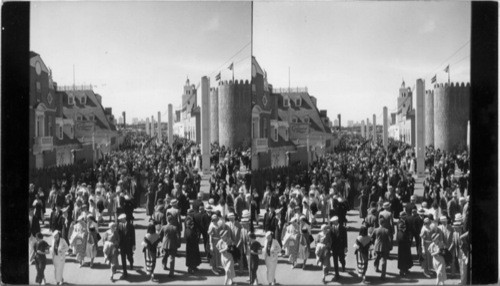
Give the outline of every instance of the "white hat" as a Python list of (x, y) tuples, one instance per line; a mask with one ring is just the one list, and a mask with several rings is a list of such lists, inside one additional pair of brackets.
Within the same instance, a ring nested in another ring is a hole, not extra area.
[(330, 222), (338, 222), (338, 216), (333, 216), (330, 220)]
[(118, 218), (118, 220), (125, 220), (126, 218), (126, 214), (121, 214)]

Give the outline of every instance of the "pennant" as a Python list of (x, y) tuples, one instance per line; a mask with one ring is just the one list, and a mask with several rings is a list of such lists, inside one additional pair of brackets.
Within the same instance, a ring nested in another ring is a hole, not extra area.
[(449, 64), (444, 70), (444, 72), (449, 73)]
[(221, 73), (219, 72), (215, 77), (216, 81), (219, 81), (221, 78)]
[(233, 70), (233, 63), (231, 63), (231, 64), (228, 68), (229, 70)]
[(431, 79), (431, 83), (435, 83), (437, 80), (437, 75), (436, 75)]

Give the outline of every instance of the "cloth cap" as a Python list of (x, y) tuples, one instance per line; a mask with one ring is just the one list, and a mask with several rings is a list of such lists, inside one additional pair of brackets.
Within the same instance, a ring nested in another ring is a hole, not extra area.
[(446, 216), (441, 216), (439, 220), (441, 221), (439, 222), (447, 222), (448, 221)]
[(383, 207), (385, 209), (386, 209), (390, 207), (390, 203), (388, 202), (384, 202)]
[(194, 209), (188, 209), (187, 212), (187, 214), (193, 214), (194, 213)]
[(118, 218), (118, 220), (125, 220), (126, 219), (126, 215), (125, 214), (121, 214)]
[(400, 217), (406, 216), (408, 214), (404, 211), (401, 211), (399, 215), (400, 215)]

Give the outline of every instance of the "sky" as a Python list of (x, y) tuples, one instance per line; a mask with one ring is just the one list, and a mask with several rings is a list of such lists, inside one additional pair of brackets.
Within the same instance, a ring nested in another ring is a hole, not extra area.
[[(141, 119), (162, 113), (162, 121), (166, 119), (168, 104), (172, 103), (176, 107), (180, 105), (184, 85), (188, 76), (192, 84), (198, 85), (202, 76), (210, 77), (212, 86), (216, 85), (215, 75), (221, 72), (222, 80), (229, 80), (233, 77), (228, 67), (233, 61), (235, 79), (250, 79), (251, 67), (251, 2), (76, 2), (32, 2), (30, 22), (30, 50), (39, 54), (44, 62), (52, 71), (53, 79), (60, 86), (73, 84), (73, 65), (75, 72), (75, 84), (93, 84), (95, 92), (102, 96), (103, 107), (111, 107), (116, 118), (121, 116), (122, 111), (126, 112), (127, 122), (131, 123), (133, 117)], [(198, 103), (201, 103), (200, 91), (198, 91)]]
[(471, 7), (470, 2), (435, 1), (373, 2), (352, 1), (354, 2), (254, 2), (253, 53), (262, 68), (267, 71), (268, 81), (275, 87), (288, 87), (290, 67), (290, 87), (307, 87), (310, 94), (316, 97), (319, 109), (326, 109), (332, 122), (341, 113), (343, 126), (349, 120), (360, 121), (368, 118), (372, 121), (373, 114), (377, 115), (377, 122), (382, 122), (382, 110), (385, 105), (390, 112), (395, 112), (399, 90), (403, 79), (408, 87), (414, 88), (417, 78), (423, 78), (426, 89), (432, 89), (431, 78), (436, 74), (438, 83), (448, 82), (448, 75), (444, 72), (445, 66), (450, 65), (450, 78), (452, 82), (470, 82), (470, 51)]

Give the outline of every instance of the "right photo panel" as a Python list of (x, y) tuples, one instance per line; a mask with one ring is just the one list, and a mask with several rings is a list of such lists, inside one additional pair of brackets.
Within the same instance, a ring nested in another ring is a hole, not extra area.
[(444, 284), (468, 284), (470, 280), (470, 221), (469, 208), (470, 76), (471, 2), (380, 2), (253, 2), (251, 139), (252, 207), (252, 228), (250, 270), (250, 283), (267, 285), (370, 284), (415, 285)]

